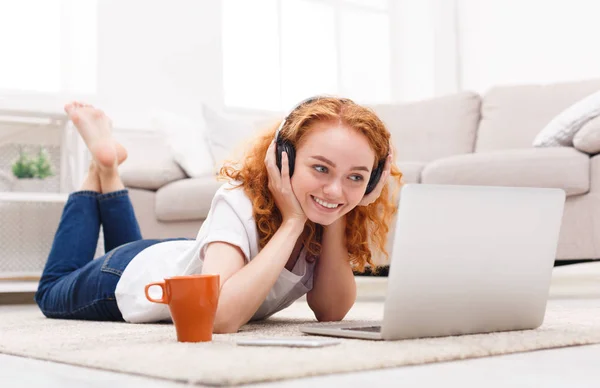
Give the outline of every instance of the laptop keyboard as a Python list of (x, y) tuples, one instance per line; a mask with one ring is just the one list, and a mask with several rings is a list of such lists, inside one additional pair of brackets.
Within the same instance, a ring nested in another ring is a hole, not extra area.
[(381, 332), (381, 326), (366, 326), (364, 327), (360, 327), (346, 328), (341, 329), (343, 330), (355, 331), (374, 332)]

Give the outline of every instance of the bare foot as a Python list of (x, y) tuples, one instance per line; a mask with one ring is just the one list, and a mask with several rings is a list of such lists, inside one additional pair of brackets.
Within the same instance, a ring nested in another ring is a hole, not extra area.
[(126, 150), (112, 138), (112, 124), (109, 118), (100, 110), (89, 105), (75, 102), (69, 104), (65, 105), (65, 110), (78, 130), (84, 141), (91, 153), (94, 161), (100, 170), (110, 170), (117, 167), (119, 158), (118, 151), (120, 148), (122, 159), (126, 158)]
[(128, 155), (128, 154), (125, 148), (119, 143), (115, 140), (114, 143), (116, 151), (117, 157), (117, 164), (120, 165), (127, 159)]
[[(114, 144), (116, 149), (117, 160), (117, 164), (120, 165), (127, 159), (128, 155), (127, 151), (121, 144), (114, 140)], [(92, 164), (96, 167), (96, 163), (95, 160), (92, 160)]]

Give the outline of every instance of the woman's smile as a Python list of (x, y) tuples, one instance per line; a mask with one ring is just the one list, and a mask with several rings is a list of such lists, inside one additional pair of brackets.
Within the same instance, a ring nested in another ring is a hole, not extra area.
[(343, 204), (335, 203), (331, 203), (323, 200), (317, 197), (311, 195), (312, 202), (316, 209), (323, 212), (328, 213), (333, 213), (337, 211), (341, 208)]

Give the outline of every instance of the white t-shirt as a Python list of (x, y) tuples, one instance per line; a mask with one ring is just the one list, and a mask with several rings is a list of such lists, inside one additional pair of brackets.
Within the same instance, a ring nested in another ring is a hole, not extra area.
[[(212, 201), (210, 211), (195, 240), (168, 241), (152, 245), (135, 256), (123, 272), (116, 288), (116, 301), (125, 321), (134, 323), (153, 322), (172, 320), (167, 305), (148, 301), (143, 291), (148, 283), (161, 281), (165, 278), (179, 275), (200, 274), (207, 244), (218, 241), (226, 242), (240, 248), (248, 262), (256, 257), (259, 252), (258, 234), (255, 221), (253, 217), (252, 204), (241, 187), (236, 188), (227, 182), (217, 192)], [(306, 262), (306, 250), (302, 249), (299, 257), (291, 272), (284, 268), (264, 301), (253, 316), (252, 320), (263, 319), (285, 308), (312, 289), (313, 281), (314, 262)], [(151, 296), (155, 296), (152, 291), (157, 291), (160, 296), (159, 287), (152, 287)]]

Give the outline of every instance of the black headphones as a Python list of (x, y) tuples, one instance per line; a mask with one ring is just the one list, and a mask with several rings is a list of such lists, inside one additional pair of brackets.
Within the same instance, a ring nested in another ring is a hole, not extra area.
[[(281, 172), (282, 158), (282, 154), (284, 151), (287, 153), (289, 162), (289, 172), (290, 178), (293, 174), (295, 165), (295, 147), (290, 141), (281, 137), (280, 132), (288, 119), (297, 109), (306, 104), (316, 101), (325, 96), (314, 96), (316, 97), (311, 97), (302, 101), (293, 108), (285, 117), (276, 131), (275, 139), (276, 147), (276, 164)], [(375, 169), (372, 170), (365, 193), (366, 195), (372, 192), (379, 182), (385, 166), (386, 158), (382, 158), (378, 163)]]

